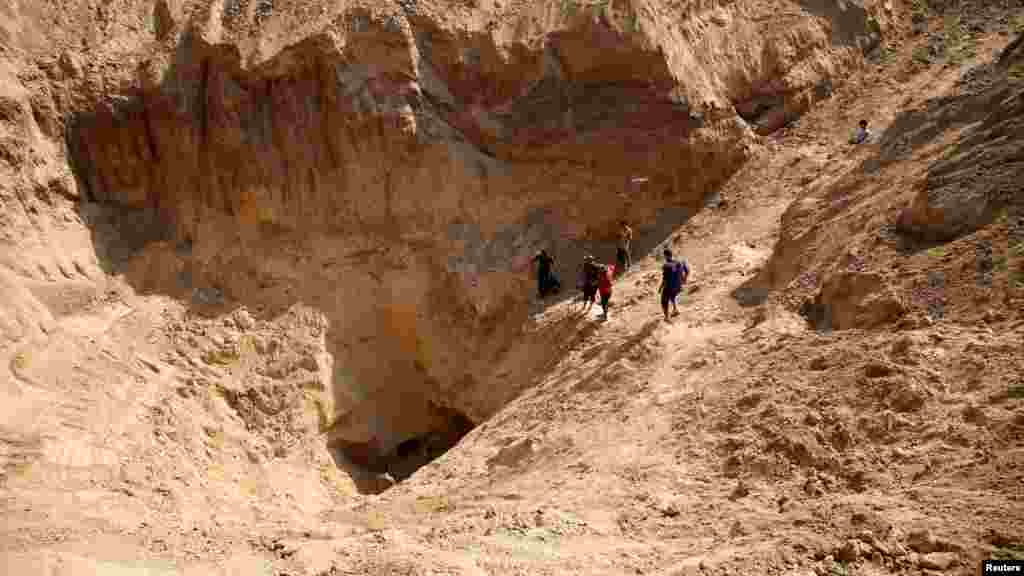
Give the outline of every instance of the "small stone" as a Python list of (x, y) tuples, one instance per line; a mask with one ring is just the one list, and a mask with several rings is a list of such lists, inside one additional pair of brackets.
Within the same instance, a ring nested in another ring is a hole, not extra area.
[(946, 570), (957, 563), (957, 555), (951, 552), (932, 552), (919, 557), (918, 563), (920, 567), (935, 570)]
[(895, 341), (892, 345), (891, 350), (892, 355), (897, 356), (906, 356), (909, 352), (913, 344), (913, 340), (907, 336), (903, 336)]
[(892, 375), (895, 371), (892, 367), (880, 362), (871, 362), (865, 366), (865, 375), (869, 378), (877, 378), (886, 377)]
[(736, 520), (731, 527), (730, 532), (730, 537), (734, 538), (746, 535), (747, 531), (743, 525), (739, 520)]
[(924, 406), (927, 401), (927, 396), (925, 390), (914, 384), (910, 383), (906, 383), (891, 396), (890, 402), (893, 409), (900, 412), (911, 412), (919, 410)]
[(256, 324), (254, 320), (247, 310), (241, 309), (234, 314), (234, 324), (241, 330), (251, 330)]
[(1001, 321), (1003, 318), (1001, 313), (996, 311), (992, 309), (989, 309), (984, 312), (983, 318), (984, 322), (989, 324)]
[(811, 477), (813, 478), (808, 478), (803, 487), (805, 493), (812, 497), (821, 497), (824, 493), (821, 483), (818, 479)]
[(315, 372), (319, 370), (319, 363), (315, 355), (311, 354), (307, 354), (300, 359), (298, 363), (298, 366), (308, 371)]
[(977, 425), (983, 425), (988, 421), (985, 412), (980, 407), (973, 405), (968, 405), (960, 412), (965, 422)]
[(936, 538), (930, 530), (924, 529), (918, 529), (909, 533), (906, 539), (908, 546), (916, 552), (923, 554), (938, 551), (938, 543)]
[(835, 555), (840, 561), (847, 562), (854, 562), (860, 557), (862, 548), (860, 542), (853, 540), (848, 540), (837, 550)]
[(667, 503), (661, 507), (660, 511), (664, 517), (674, 518), (680, 516), (680, 511), (674, 503)]
[(67, 77), (74, 79), (80, 77), (82, 73), (82, 66), (78, 57), (74, 54), (70, 52), (65, 52), (61, 54), (58, 62), (61, 69)]
[(737, 500), (741, 498), (745, 497), (750, 494), (749, 488), (743, 480), (740, 480), (737, 485), (731, 493), (729, 497), (732, 500)]

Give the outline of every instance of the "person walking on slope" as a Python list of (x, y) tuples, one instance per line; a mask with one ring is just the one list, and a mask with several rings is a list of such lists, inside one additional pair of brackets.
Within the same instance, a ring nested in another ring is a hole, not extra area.
[(685, 261), (681, 262), (674, 260), (671, 250), (666, 248), (663, 253), (665, 260), (662, 270), (662, 279), (659, 289), (661, 297), (661, 304), (666, 321), (670, 320), (668, 310), (670, 302), (673, 309), (673, 316), (679, 314), (676, 302), (676, 299), (687, 279), (689, 274), (689, 270)]
[(603, 312), (601, 318), (605, 321), (608, 317), (608, 311), (612, 290), (612, 286), (615, 270), (615, 265), (610, 264), (605, 266), (598, 265), (599, 272), (598, 283), (598, 288), (601, 298), (601, 304)]
[(537, 264), (538, 294), (542, 300), (549, 293), (557, 292), (560, 288), (560, 284), (553, 272), (554, 258), (549, 255), (543, 248), (537, 254), (534, 259)]
[(868, 122), (865, 120), (860, 120), (857, 131), (851, 136), (850, 143), (855, 145), (865, 143), (871, 138), (872, 134), (868, 128)]
[(619, 236), (617, 252), (617, 263), (620, 274), (625, 272), (631, 265), (631, 243), (633, 236), (632, 230), (628, 225), (626, 221), (622, 220), (620, 224)]
[(598, 266), (591, 255), (587, 255), (584, 259), (582, 274), (583, 278), (582, 288), (583, 292), (583, 302), (584, 304), (583, 313), (587, 313), (593, 306), (598, 289), (599, 277), (599, 273)]

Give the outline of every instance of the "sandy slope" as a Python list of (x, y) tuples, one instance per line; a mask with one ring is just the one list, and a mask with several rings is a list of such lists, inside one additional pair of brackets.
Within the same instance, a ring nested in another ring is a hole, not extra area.
[[(1018, 310), (1007, 310), (990, 325), (973, 323), (973, 314), (950, 313), (939, 323), (888, 323), (876, 329), (817, 333), (780, 297), (744, 310), (733, 296), (767, 264), (783, 213), (803, 186), (831, 171), (836, 177), (856, 174), (869, 149), (853, 150), (844, 144), (848, 129), (834, 119), (868, 117), (881, 126), (914, 100), (900, 102), (896, 86), (867, 75), (863, 91), (843, 94), (773, 142), (722, 192), (729, 205), (698, 214), (671, 242), (694, 268), (694, 282), (678, 320), (664, 324), (656, 301), (657, 262), (649, 257), (616, 286), (614, 312), (607, 323), (577, 316), (571, 304), (561, 303), (534, 317), (541, 329), (560, 330), (567, 325), (585, 334), (542, 382), (471, 434), (454, 450), (366, 510), (370, 529), (385, 542), (386, 557), (364, 560), (384, 573), (418, 557), (439, 571), (445, 561), (426, 551), (439, 549), (475, 561), (485, 572), (534, 574), (841, 573), (974, 573), (981, 558), (1019, 554), (1022, 514), (1021, 427), (1024, 422), (1019, 396), (1024, 328)], [(930, 69), (915, 79), (920, 101), (944, 93), (963, 69)], [(910, 175), (931, 158), (926, 151), (893, 167)], [(821, 255), (810, 247), (801, 264), (810, 269)], [(868, 265), (893, 263), (885, 252)], [(981, 52), (1006, 44), (997, 36)], [(860, 234), (852, 227), (847, 240), (853, 243)]]

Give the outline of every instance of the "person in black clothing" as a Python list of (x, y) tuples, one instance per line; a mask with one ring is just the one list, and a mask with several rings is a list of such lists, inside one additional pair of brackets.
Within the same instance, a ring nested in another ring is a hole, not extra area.
[(619, 274), (624, 274), (631, 266), (631, 244), (633, 237), (633, 232), (631, 228), (624, 219), (620, 224), (619, 238), (617, 248), (617, 267)]
[(594, 305), (598, 291), (599, 275), (601, 268), (596, 262), (592, 255), (588, 255), (584, 258), (583, 269), (583, 300), (584, 304), (583, 313), (588, 312)]
[(549, 255), (546, 250), (542, 250), (537, 253), (533, 261), (537, 263), (538, 295), (541, 299), (550, 293), (557, 292), (560, 284), (553, 272), (554, 258)]

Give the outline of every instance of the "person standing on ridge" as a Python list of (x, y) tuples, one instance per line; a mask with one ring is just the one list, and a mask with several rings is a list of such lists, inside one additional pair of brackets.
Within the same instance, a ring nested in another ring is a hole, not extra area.
[(608, 317), (608, 311), (612, 290), (612, 286), (615, 270), (615, 265), (609, 264), (607, 265), (598, 265), (598, 288), (601, 298), (601, 304), (603, 312), (601, 319), (606, 321)]
[(557, 292), (559, 287), (559, 283), (553, 272), (554, 258), (549, 255), (543, 248), (537, 254), (534, 259), (537, 264), (537, 270), (538, 290), (539, 298), (543, 299), (548, 293)]
[(583, 265), (579, 268), (576, 285), (577, 289), (581, 294), (579, 299), (582, 304), (586, 302), (586, 291), (588, 276), (586, 263), (585, 259)]
[(631, 265), (631, 244), (633, 237), (633, 233), (631, 228), (625, 220), (621, 220), (620, 225), (617, 253), (617, 263), (620, 274), (625, 272)]
[(676, 299), (687, 279), (689, 274), (689, 270), (685, 261), (681, 262), (674, 260), (671, 250), (666, 248), (663, 252), (665, 263), (662, 268), (662, 280), (659, 288), (659, 292), (661, 296), (661, 306), (667, 322), (669, 319), (669, 314), (668, 309), (671, 302), (673, 310), (673, 317), (679, 314), (676, 302)]
[(599, 273), (598, 266), (591, 255), (587, 255), (584, 259), (583, 268), (583, 300), (584, 304), (583, 313), (587, 313), (593, 306), (598, 289)]

